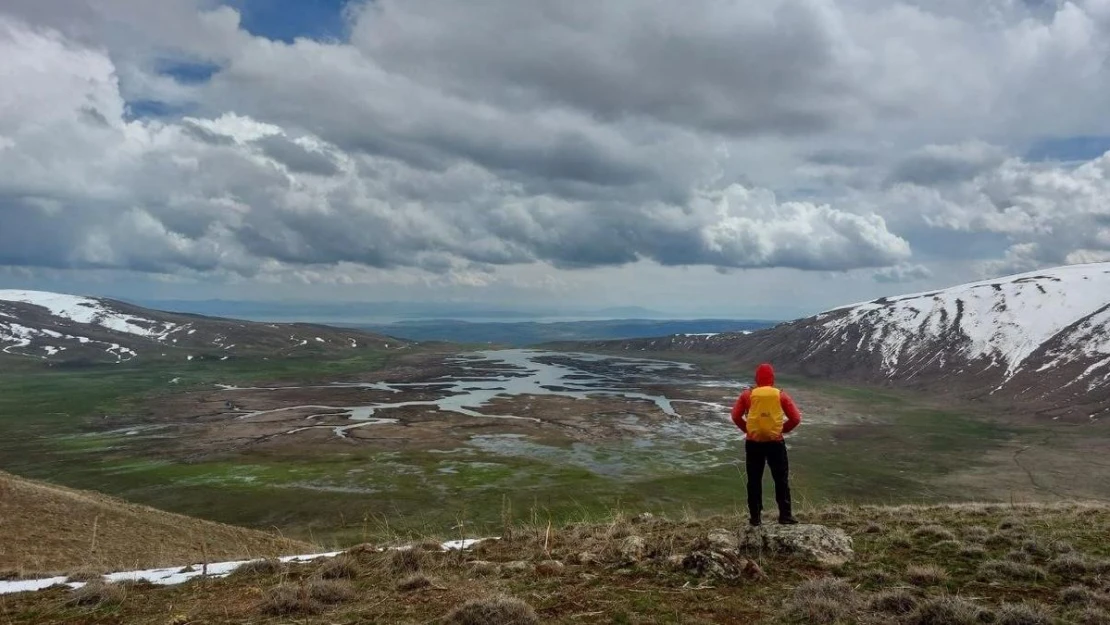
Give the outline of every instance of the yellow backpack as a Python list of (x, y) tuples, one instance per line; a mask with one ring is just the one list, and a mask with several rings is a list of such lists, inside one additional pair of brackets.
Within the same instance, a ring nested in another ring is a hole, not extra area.
[(778, 441), (782, 435), (786, 415), (782, 409), (780, 400), (781, 392), (778, 388), (764, 386), (751, 389), (751, 402), (747, 419), (747, 432), (750, 439), (756, 441)]

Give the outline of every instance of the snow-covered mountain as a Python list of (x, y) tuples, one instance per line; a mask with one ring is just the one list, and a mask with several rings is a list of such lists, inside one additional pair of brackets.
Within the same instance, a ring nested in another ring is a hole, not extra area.
[(69, 362), (119, 362), (141, 357), (182, 359), (205, 358), (223, 359), (243, 355), (287, 355), (344, 351), (369, 347), (402, 347), (402, 341), (364, 332), (306, 324), (269, 324), (155, 311), (112, 300), (35, 291), (0, 290), (0, 357), (6, 355)]
[(942, 290), (891, 297), (846, 306), (749, 335), (721, 334), (699, 340), (683, 337), (625, 342), (620, 347), (631, 350), (684, 350), (728, 354), (747, 364), (768, 359), (784, 370), (836, 379), (933, 389), (945, 389), (981, 399), (1017, 400), (1034, 413), (1089, 418), (1110, 415), (1110, 262), (1067, 266), (967, 284)]

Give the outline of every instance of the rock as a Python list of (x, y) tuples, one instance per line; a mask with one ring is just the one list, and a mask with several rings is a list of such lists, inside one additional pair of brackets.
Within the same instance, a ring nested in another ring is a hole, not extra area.
[(797, 556), (825, 566), (839, 566), (854, 558), (853, 542), (850, 536), (840, 529), (818, 525), (800, 524), (798, 525), (772, 525), (750, 528), (740, 536), (739, 546), (740, 550), (761, 552), (766, 551)]
[(500, 568), (496, 563), (485, 561), (477, 560), (468, 562), (467, 565), (471, 572), (478, 575), (494, 575), (500, 572)]
[(722, 529), (716, 529), (710, 531), (707, 538), (707, 543), (710, 550), (715, 551), (725, 551), (736, 550), (739, 546), (739, 540), (735, 533)]
[(656, 517), (652, 513), (648, 512), (644, 512), (636, 516), (631, 521), (636, 524), (640, 524), (647, 523), (653, 521)]
[(639, 536), (633, 535), (627, 537), (622, 540), (618, 548), (618, 554), (625, 562), (638, 562), (643, 556), (643, 552), (646, 546), (645, 540)]
[(508, 572), (516, 573), (529, 572), (533, 572), (534, 567), (531, 563), (523, 561), (512, 561), (503, 565), (502, 570)]
[(547, 575), (552, 576), (561, 574), (566, 568), (564, 564), (557, 560), (548, 560), (539, 563), (536, 567), (536, 572), (542, 575)]
[(695, 551), (682, 558), (681, 565), (682, 569), (697, 576), (721, 580), (732, 581), (743, 579), (760, 579), (765, 575), (758, 564), (733, 552)]
[(588, 565), (597, 563), (600, 559), (595, 554), (588, 552), (582, 552), (572, 557), (572, 562), (581, 565)]

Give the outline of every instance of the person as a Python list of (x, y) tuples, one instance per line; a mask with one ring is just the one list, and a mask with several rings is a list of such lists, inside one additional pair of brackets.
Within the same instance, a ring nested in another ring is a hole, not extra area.
[(731, 412), (733, 423), (746, 434), (745, 445), (748, 505), (751, 526), (760, 526), (762, 521), (762, 481), (765, 465), (769, 465), (775, 488), (775, 494), (779, 512), (779, 523), (786, 525), (799, 523), (793, 516), (789, 482), (789, 467), (786, 443), (783, 435), (795, 429), (801, 423), (801, 414), (789, 395), (774, 386), (775, 379), (773, 366), (766, 362), (757, 367), (755, 373), (755, 387), (744, 391), (737, 400)]

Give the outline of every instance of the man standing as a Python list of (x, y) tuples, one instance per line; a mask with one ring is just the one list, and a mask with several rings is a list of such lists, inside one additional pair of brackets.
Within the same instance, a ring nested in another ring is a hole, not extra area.
[(765, 464), (769, 466), (774, 482), (780, 524), (796, 524), (797, 520), (792, 516), (787, 449), (783, 435), (790, 432), (801, 423), (801, 414), (787, 393), (774, 386), (774, 371), (771, 365), (765, 363), (758, 366), (755, 373), (756, 388), (743, 391), (732, 409), (732, 420), (746, 435), (745, 445), (748, 501), (751, 526), (761, 525), (762, 499), (762, 480)]

